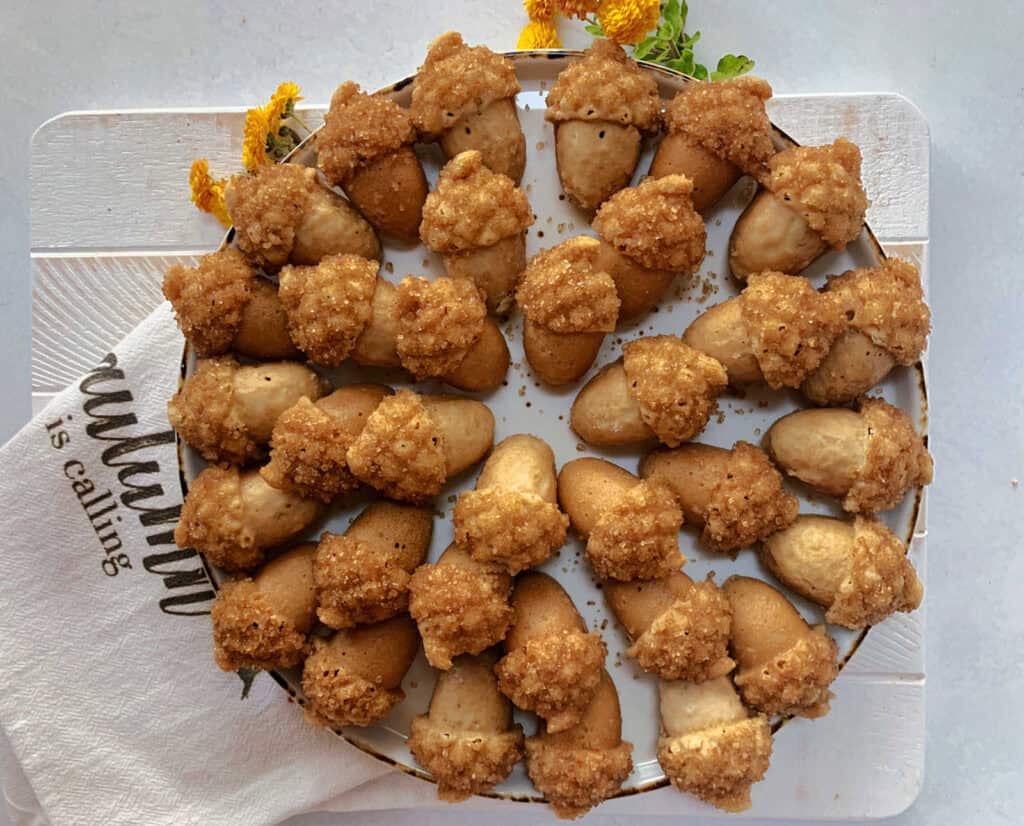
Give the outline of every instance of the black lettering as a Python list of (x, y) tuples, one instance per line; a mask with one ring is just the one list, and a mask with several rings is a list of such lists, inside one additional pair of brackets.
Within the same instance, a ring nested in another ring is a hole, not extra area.
[(91, 479), (86, 478), (73, 481), (72, 488), (79, 499), (95, 491), (95, 487)]
[(205, 603), (214, 599), (215, 594), (212, 590), (190, 594), (179, 594), (161, 599), (159, 605), (161, 610), (165, 613), (174, 615), (191, 616), (206, 615), (210, 613), (209, 607), (190, 609), (183, 607), (199, 603)]
[(70, 442), (70, 436), (66, 431), (61, 430), (54, 434), (51, 434), (50, 439), (52, 447), (56, 449), (61, 449)]
[(78, 460), (70, 460), (64, 464), (64, 473), (67, 479), (72, 479), (73, 477), (69, 471), (74, 467), (77, 471), (74, 475), (79, 477), (83, 476), (85, 472), (84, 464)]
[(106, 536), (99, 535), (97, 530), (97, 535), (100, 541), (101, 545), (108, 554), (121, 549), (123, 546), (120, 538), (116, 531), (106, 535)]

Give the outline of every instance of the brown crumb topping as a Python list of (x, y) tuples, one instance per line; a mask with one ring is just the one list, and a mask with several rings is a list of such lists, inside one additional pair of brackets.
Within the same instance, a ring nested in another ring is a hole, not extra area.
[(210, 466), (203, 470), (192, 483), (182, 505), (178, 524), (174, 536), (176, 544), (182, 548), (193, 548), (203, 554), (210, 563), (230, 571), (248, 570), (258, 566), (264, 559), (263, 550), (255, 545), (253, 536), (245, 528), (239, 469)]
[(507, 653), (497, 664), (495, 669), (499, 682), (499, 688), (518, 708), (533, 711), (546, 720), (548, 732), (563, 731), (578, 723), (597, 690), (607, 650), (598, 633), (583, 633), (573, 628), (530, 640), (523, 646)]
[(305, 717), (309, 722), (323, 727), (340, 726), (367, 726), (387, 716), (393, 707), (404, 699), (405, 693), (401, 688), (385, 689), (379, 682), (365, 678), (340, 667), (324, 639), (314, 638), (312, 642), (312, 652), (305, 662), (302, 680), (303, 691), (306, 697)]
[(710, 579), (695, 584), (686, 594), (676, 599), (627, 650), (627, 654), (636, 658), (641, 667), (665, 680), (682, 680), (698, 683), (728, 674), (736, 663), (727, 655), (732, 615), (731, 604), (719, 587)]
[(372, 299), (376, 288), (379, 263), (349, 254), (325, 256), (316, 266), (285, 266), (280, 273), (279, 297), (287, 318), (289, 334), (295, 343), (313, 362), (326, 366), (337, 366), (347, 359), (356, 341), (372, 316)]
[(526, 194), (506, 175), (494, 172), (484, 165), (479, 151), (468, 151), (459, 154), (445, 165), (439, 175), (436, 187), (429, 194), (424, 205), (420, 236), (426, 246), (435, 252), (452, 253), (492, 246), (502, 239), (522, 233), (535, 222)]
[(931, 483), (933, 474), (932, 458), (909, 418), (903, 411), (878, 398), (867, 398), (860, 403), (860, 412), (868, 430), (868, 436), (865, 460), (843, 502), (844, 510), (855, 513), (873, 513), (893, 507), (901, 501), (906, 492), (912, 488)]
[(438, 797), (449, 802), (457, 802), (487, 790), (508, 777), (514, 766), (523, 756), (523, 732), (519, 725), (506, 732), (490, 732), (470, 730), (457, 730), (434, 723), (428, 715), (420, 715), (413, 719), (408, 745), (415, 759), (433, 775), (438, 784)]
[(230, 248), (201, 257), (197, 265), (191, 269), (177, 264), (167, 270), (163, 284), (163, 294), (172, 305), (181, 331), (200, 357), (219, 355), (230, 349), (241, 324), (243, 312), (250, 301), (256, 274), (239, 250)]
[(481, 291), (471, 279), (441, 277), (431, 281), (418, 277), (408, 276), (399, 283), (397, 289), (397, 310), (398, 318), (396, 348), (401, 363), (417, 380), (448, 375), (455, 371), (484, 332), (488, 308)]
[(410, 573), (397, 563), (394, 557), (364, 542), (342, 535), (326, 533), (321, 538), (314, 558), (313, 573), (318, 606), (317, 615), (321, 622), (334, 629), (344, 629), (360, 624), (370, 624), (383, 621), (407, 610)]
[(745, 720), (725, 723), (677, 737), (661, 737), (658, 742), (658, 760), (673, 785), (682, 792), (690, 794), (728, 812), (744, 811), (750, 807), (750, 786), (763, 778), (769, 766), (772, 749), (772, 739), (769, 723), (762, 714)]
[(544, 794), (559, 818), (568, 819), (579, 817), (604, 800), (616, 794), (633, 769), (631, 757), (632, 743), (621, 742), (613, 748), (595, 749), (567, 747), (552, 743), (541, 735), (525, 739), (527, 771), (536, 788)]
[(620, 46), (606, 39), (596, 39), (583, 57), (562, 71), (547, 96), (546, 119), (555, 123), (568, 120), (600, 120), (633, 126), (642, 131), (656, 131), (660, 124), (661, 101), (655, 78), (642, 71)]
[(809, 631), (788, 650), (755, 667), (740, 670), (735, 677), (735, 683), (745, 703), (768, 715), (789, 714), (811, 718), (820, 717), (827, 713), (832, 695), (828, 688), (838, 673), (836, 659), (838, 651), (836, 643), (820, 627)]
[(315, 499), (328, 503), (340, 495), (355, 489), (359, 483), (348, 469), (347, 452), (352, 440), (351, 434), (333, 417), (324, 412), (307, 398), (303, 397), (279, 417), (272, 431), (270, 462), (259, 470), (265, 481), (272, 486), (307, 499)]
[(909, 612), (918, 608), (923, 597), (923, 586), (907, 556), (905, 547), (895, 534), (876, 519), (857, 516), (854, 525), (854, 542), (850, 575), (842, 584), (825, 617), (827, 622), (855, 629), (878, 623), (897, 611)]
[(675, 97), (667, 108), (666, 119), (669, 131), (681, 134), (710, 153), (733, 164), (745, 173), (760, 177), (767, 171), (767, 161), (776, 153), (772, 138), (772, 129), (764, 103), (773, 96), (771, 86), (763, 79), (751, 75), (713, 82), (689, 82)]
[(533, 493), (506, 489), (499, 487), (489, 487), (483, 489), (468, 491), (460, 495), (452, 514), (456, 542), (467, 548), (473, 558), (483, 562), (494, 562), (504, 567), (513, 575), (544, 562), (565, 543), (568, 518), (552, 503)]
[(224, 671), (235, 671), (241, 668), (270, 669), (293, 667), (301, 662), (306, 654), (307, 642), (305, 634), (299, 632), (289, 618), (276, 613), (250, 578), (224, 582), (211, 609), (215, 660)]
[(766, 382), (774, 389), (785, 387), (797, 388), (821, 364), (835, 340), (846, 328), (839, 303), (832, 294), (817, 292), (805, 278), (774, 272), (766, 272), (750, 276), (740, 299), (740, 307), (752, 350)]
[(586, 545), (586, 555), (598, 576), (624, 581), (662, 578), (680, 569), (686, 560), (679, 549), (678, 534), (683, 521), (683, 516), (671, 491), (665, 485), (646, 480), (630, 488), (619, 500), (612, 503), (600, 515)]
[(427, 410), (418, 394), (403, 389), (383, 400), (368, 418), (365, 426), (348, 450), (347, 461), (354, 476), (392, 498), (419, 504), (439, 493), (446, 479), (443, 432)]
[(334, 93), (316, 144), (319, 166), (331, 183), (344, 185), (359, 168), (392, 153), (415, 140), (415, 131), (409, 113), (388, 97), (363, 93), (357, 83), (346, 81), (340, 85)]
[(834, 248), (841, 249), (859, 236), (864, 223), (866, 210), (869, 204), (861, 182), (861, 153), (857, 146), (841, 137), (831, 145), (816, 147), (792, 147), (773, 156), (769, 161), (769, 171), (762, 183), (779, 198), (802, 216), (809, 226)]
[(454, 657), (464, 653), (476, 655), (505, 638), (513, 613), (508, 599), (512, 581), (499, 567), (493, 566), (478, 572), (454, 565), (425, 564), (413, 573), (409, 588), (410, 595), (409, 610), (419, 629), (428, 662), (435, 668), (450, 669)]
[(620, 190), (600, 206), (592, 225), (601, 237), (621, 253), (646, 268), (690, 274), (697, 270), (705, 255), (706, 231), (703, 220), (694, 208), (691, 195), (694, 184), (683, 175), (670, 175), (659, 178), (647, 178), (637, 186)]
[(262, 457), (266, 452), (264, 446), (251, 437), (235, 411), (233, 403), (233, 378), (239, 364), (232, 356), (200, 360), (193, 375), (188, 378), (167, 406), (169, 423), (187, 443), (198, 451), (208, 462), (240, 465)]
[(652, 336), (638, 339), (623, 345), (623, 362), (630, 395), (639, 405), (642, 418), (661, 442), (673, 447), (693, 438), (703, 430), (712, 414), (717, 408), (717, 397), (728, 384), (727, 372), (717, 360), (690, 347), (674, 336)]
[(419, 69), (412, 91), (411, 109), (417, 128), (424, 136), (438, 137), (465, 115), (482, 109), (494, 101), (513, 97), (520, 91), (520, 85), (511, 61), (483, 46), (471, 47), (465, 44), (461, 35), (455, 32), (448, 32), (436, 38), (430, 46), (424, 63)]
[(906, 366), (914, 364), (924, 351), (930, 328), (931, 313), (924, 299), (918, 268), (911, 262), (897, 258), (889, 258), (878, 267), (857, 269), (829, 279), (827, 292), (836, 296), (850, 326), (870, 338), (874, 344), (887, 350), (897, 363)]
[(719, 553), (730, 553), (753, 544), (791, 525), (798, 515), (799, 501), (785, 490), (781, 475), (762, 450), (744, 441), (738, 441), (731, 450), (725, 475), (719, 480), (712, 491), (701, 539), (706, 548)]
[(257, 267), (276, 269), (287, 261), (293, 249), (296, 231), (308, 206), (310, 195), (317, 186), (315, 170), (298, 164), (270, 164), (257, 167), (254, 171), (232, 177), (225, 193), (225, 203), (234, 226), (236, 243), (249, 260)]
[(538, 253), (528, 264), (517, 292), (517, 300), (525, 316), (532, 322), (557, 333), (590, 332), (610, 332), (615, 329), (620, 303), (613, 279), (607, 273), (594, 270), (594, 263), (601, 244), (595, 239), (580, 236)]

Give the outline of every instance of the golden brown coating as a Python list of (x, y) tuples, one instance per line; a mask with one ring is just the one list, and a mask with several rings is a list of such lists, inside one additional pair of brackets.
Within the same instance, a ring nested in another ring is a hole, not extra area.
[(353, 255), (340, 254), (328, 256), (315, 266), (286, 266), (281, 270), (279, 284), (280, 300), (287, 316), (289, 333), (296, 344), (313, 362), (327, 366), (337, 366), (347, 359), (355, 343), (371, 318), (373, 294), (376, 288), (379, 263)]
[(867, 336), (874, 344), (888, 351), (898, 364), (910, 366), (918, 360), (925, 348), (930, 328), (930, 311), (925, 303), (918, 269), (912, 262), (897, 258), (889, 258), (877, 267), (856, 269), (830, 279), (825, 293), (835, 296), (851, 327)]
[(547, 97), (546, 119), (555, 123), (570, 120), (602, 120), (624, 125), (631, 125), (642, 131), (656, 131), (660, 121), (661, 102), (656, 82), (652, 76), (642, 71), (620, 46), (606, 39), (596, 39), (583, 57), (561, 72)]
[(172, 305), (180, 330), (201, 357), (219, 355), (229, 350), (242, 323), (243, 313), (250, 300), (257, 276), (238, 249), (230, 248), (202, 256), (195, 267), (173, 266), (166, 272), (163, 284), (163, 294)]
[(805, 278), (774, 272), (766, 272), (750, 276), (741, 296), (740, 305), (751, 348), (765, 381), (774, 389), (785, 387), (797, 388), (821, 364), (835, 340), (844, 331), (845, 323), (839, 302), (830, 294), (817, 292)]
[(396, 344), (397, 352), (403, 366), (412, 373), (417, 380), (449, 375), (457, 369), (483, 334), (487, 316), (487, 308), (481, 292), (474, 283), (466, 279), (438, 278), (432, 281), (409, 275), (398, 284), (397, 333)]
[(511, 578), (499, 565), (474, 561), (457, 544), (449, 547), (436, 564), (421, 565), (413, 575), (409, 586), (410, 611), (419, 628), (428, 662), (435, 668), (448, 669), (452, 663), (452, 658), (464, 653), (477, 654), (504, 639), (512, 617), (509, 597)]
[(670, 133), (679, 133), (719, 158), (733, 164), (745, 173), (759, 177), (767, 170), (767, 162), (775, 153), (772, 137), (772, 128), (764, 104), (772, 95), (772, 88), (762, 79), (751, 75), (713, 82), (691, 82), (686, 84), (667, 107), (666, 124)]
[(345, 185), (357, 170), (380, 159), (413, 142), (415, 133), (410, 115), (396, 103), (387, 97), (361, 92), (359, 85), (347, 80), (334, 92), (323, 126), (317, 137), (317, 154), (319, 166), (332, 184)]
[(672, 447), (693, 438), (703, 430), (712, 414), (717, 408), (717, 397), (728, 384), (728, 374), (717, 360), (690, 347), (674, 336), (651, 336), (634, 340), (623, 345), (623, 363), (630, 395), (638, 404), (642, 420), (654, 433), (660, 441)]
[(235, 230), (235, 239), (239, 248), (255, 266), (275, 270), (287, 261), (294, 247), (296, 234), (311, 196), (317, 186), (315, 169), (295, 164), (266, 164), (258, 167), (251, 172), (233, 176), (225, 192), (225, 202)]
[(624, 581), (664, 577), (679, 569), (686, 561), (679, 549), (678, 534), (683, 521), (683, 516), (671, 491), (661, 483), (642, 481), (628, 489), (623, 495), (603, 509), (587, 541), (586, 550), (588, 559), (598, 576)]
[(842, 249), (858, 237), (863, 227), (868, 201), (861, 183), (861, 154), (858, 146), (840, 137), (831, 145), (815, 147), (792, 147), (773, 156), (769, 161), (769, 170), (762, 182), (775, 196), (801, 215), (809, 227), (819, 234), (823, 240), (836, 249)]
[(304, 660), (307, 649), (307, 629), (298, 629), (290, 617), (280, 614), (251, 579), (246, 578), (224, 582), (211, 609), (215, 656), (218, 665), (225, 671), (234, 671), (243, 668), (269, 669), (293, 667)]
[(443, 167), (434, 190), (428, 195), (423, 208), (423, 219), (419, 230), (422, 241), (431, 250), (441, 253), (455, 253), (492, 246), (503, 239), (522, 233), (535, 222), (529, 202), (524, 192), (507, 176), (492, 171), (485, 166), (480, 151), (468, 151), (459, 154)]
[(242, 464), (262, 457), (266, 452), (264, 444), (254, 439), (232, 403), (234, 376), (239, 363), (231, 356), (217, 358), (201, 359), (197, 362), (195, 371), (168, 404), (168, 418), (174, 430), (209, 462), (222, 462), (230, 464)]
[(521, 90), (513, 65), (508, 59), (483, 46), (471, 47), (465, 44), (461, 35), (455, 32), (447, 32), (434, 40), (430, 46), (423, 65), (419, 69), (412, 91), (411, 112), (417, 128), (423, 136), (438, 137), (463, 116), (483, 108), (491, 102), (516, 95)]
[(181, 509), (179, 521), (175, 531), (175, 542), (180, 547), (196, 547), (215, 565), (241, 571), (259, 565), (263, 559), (263, 549), (253, 544), (252, 536), (246, 536), (241, 488), (241, 477), (238, 469), (212, 466), (203, 470), (193, 481)]
[(669, 175), (661, 178), (647, 178), (637, 186), (620, 190), (601, 205), (593, 222), (593, 227), (600, 236), (623, 255), (650, 269), (690, 274), (700, 266), (705, 254), (706, 232), (704, 222), (692, 205), (693, 183), (683, 175)]
[(658, 760), (673, 785), (682, 792), (689, 793), (721, 809), (731, 812), (742, 811), (750, 807), (750, 786), (763, 778), (769, 766), (772, 749), (771, 731), (766, 717), (760, 715), (752, 718), (716, 724), (708, 728), (673, 737), (665, 736), (659, 738), (657, 752)]
[(615, 330), (620, 304), (614, 282), (608, 274), (594, 270), (594, 261), (600, 246), (598, 240), (579, 236), (543, 251), (532, 258), (527, 267), (517, 292), (517, 300), (524, 314), (529, 321), (557, 333), (608, 332)]
[(823, 716), (827, 712), (832, 693), (827, 689), (837, 674), (837, 644), (820, 629), (804, 636), (788, 649), (767, 660), (755, 668), (741, 668), (734, 680), (746, 703), (769, 715), (782, 714), (794, 714), (811, 718)]
[(355, 477), (395, 499), (413, 502), (422, 502), (437, 494), (446, 480), (444, 433), (416, 393), (404, 389), (384, 399), (368, 418), (362, 431), (349, 447), (347, 457), (349, 468)]
[(325, 625), (337, 629), (378, 622), (405, 611), (408, 606), (408, 589), (410, 573), (394, 555), (383, 553), (371, 543), (344, 535), (325, 533), (319, 543), (314, 564), (314, 575), (318, 598), (318, 617)]

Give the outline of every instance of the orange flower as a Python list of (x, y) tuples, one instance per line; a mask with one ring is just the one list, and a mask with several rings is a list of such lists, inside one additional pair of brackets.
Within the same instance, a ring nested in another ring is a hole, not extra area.
[(606, 36), (611, 40), (621, 45), (634, 44), (639, 42), (651, 31), (657, 27), (660, 16), (660, 0), (602, 0), (597, 10), (598, 19)]
[(531, 21), (549, 21), (555, 16), (556, 10), (554, 0), (523, 0), (523, 5), (527, 14)]
[(227, 183), (226, 179), (215, 180), (209, 173), (209, 167), (207, 159), (200, 159), (193, 162), (190, 171), (189, 179), (192, 202), (201, 210), (212, 214), (226, 227), (231, 226), (231, 220), (226, 208), (224, 197), (224, 191)]
[(556, 0), (559, 10), (567, 17), (575, 17), (579, 19), (584, 19), (589, 15), (597, 11), (600, 0)]

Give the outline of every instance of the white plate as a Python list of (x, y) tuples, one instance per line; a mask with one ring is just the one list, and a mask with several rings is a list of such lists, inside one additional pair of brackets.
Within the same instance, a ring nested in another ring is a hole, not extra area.
[[(607, 607), (582, 554), (582, 544), (573, 536), (557, 556), (541, 567), (564, 585), (592, 629), (601, 630), (609, 651), (607, 665), (619, 691), (625, 739), (633, 743), (634, 771), (622, 786), (622, 794), (648, 791), (668, 783), (654, 753), (658, 734), (656, 679), (639, 671), (624, 653), (629, 644)], [(527, 145), (527, 168), (522, 182), (537, 218), (527, 237), (528, 256), (578, 234), (593, 234), (585, 217), (562, 197), (555, 164), (553, 129), (544, 119), (544, 98), (555, 77), (579, 52), (510, 52), (523, 89), (516, 100)], [(522, 355), (520, 318), (516, 315), (503, 326), (514, 358), (504, 387), (479, 396), (496, 414), (496, 441), (514, 433), (529, 432), (548, 441), (559, 465), (582, 455), (600, 455), (635, 472), (641, 452), (626, 449), (604, 450), (587, 447), (568, 429), (569, 407), (590, 373), (575, 385), (559, 389), (542, 387), (533, 377)], [(733, 224), (756, 190), (752, 181), (743, 178), (706, 219), (708, 252), (701, 270), (690, 280), (679, 279), (658, 311), (608, 337), (593, 370), (619, 356), (622, 342), (643, 334), (680, 334), (702, 310), (739, 292), (727, 272), (727, 243)], [(432, 691), (434, 677), (421, 652), (402, 685), (408, 696), (387, 719), (367, 728), (346, 727), (337, 733), (361, 749), (418, 777), (431, 778), (413, 759), (405, 743), (412, 718), (426, 710)], [(726, 448), (741, 439), (757, 443), (768, 426), (783, 414), (807, 405), (797, 393), (762, 390), (721, 398), (721, 422), (713, 418), (699, 440)], [(778, 585), (750, 550), (741, 552), (735, 561), (703, 552), (692, 529), (684, 527), (679, 543), (688, 560), (686, 571), (696, 580), (713, 570), (719, 583), (730, 574), (753, 575)], [(879, 388), (886, 399), (907, 411), (923, 433), (928, 421), (923, 370), (917, 367), (895, 369)], [(827, 275), (877, 263), (882, 252), (868, 229), (843, 252), (828, 252), (805, 273), (818, 287)], [(404, 246), (385, 240), (383, 276), (396, 281), (408, 273), (435, 277), (445, 274), (440, 258), (421, 246)], [(452, 540), (450, 513), (457, 494), (474, 485), (476, 469), (450, 483), (436, 501), (444, 517), (435, 521), (430, 557), (433, 561)], [(907, 543), (913, 537), (922, 499), (921, 491), (909, 494), (900, 507), (880, 515)], [(508, 780), (496, 787), (492, 796), (518, 800), (541, 801), (520, 763)], [(337, 384), (360, 376), (402, 387), (402, 374), (345, 367), (323, 372)], [(342, 532), (365, 503), (337, 510), (305, 535), (313, 540), (324, 530)], [(838, 642), (844, 666), (870, 631), (854, 632), (832, 626), (828, 630)], [(815, 497), (802, 487), (790, 485), (805, 512), (841, 514), (835, 502)], [(657, 77), (663, 97), (670, 98), (687, 82), (685, 78), (660, 67), (643, 65)], [(287, 670), (272, 675), (302, 704), (301, 670)], [(444, 160), (435, 146), (418, 148), (432, 184)], [(187, 447), (182, 452), (184, 478), (190, 482), (204, 465), (196, 453)], [(823, 622), (822, 610), (787, 590), (787, 594), (811, 623)], [(409, 104), (411, 79), (404, 79), (388, 91), (401, 105)], [(647, 171), (654, 143), (649, 144), (638, 165), (637, 180)], [(536, 728), (532, 714), (515, 713), (528, 735)], [(780, 729), (776, 738), (800, 736), (791, 725)], [(290, 160), (300, 162), (310, 156), (301, 146)], [(429, 393), (443, 389), (423, 382), (415, 388)], [(218, 583), (224, 576), (213, 570), (212, 577)], [(186, 354), (189, 372), (195, 361)], [(779, 131), (779, 145), (789, 140)]]

